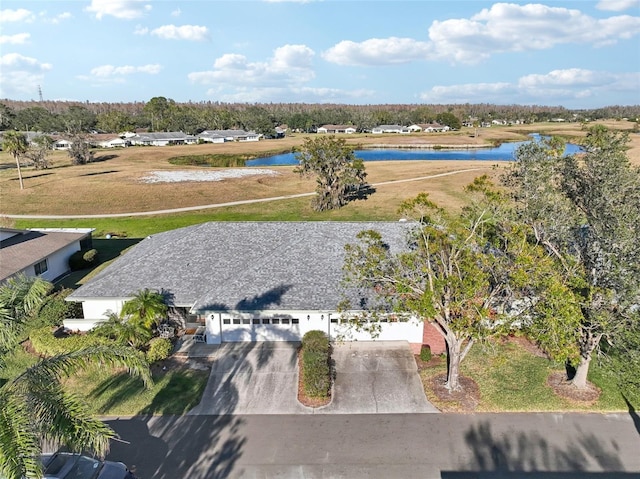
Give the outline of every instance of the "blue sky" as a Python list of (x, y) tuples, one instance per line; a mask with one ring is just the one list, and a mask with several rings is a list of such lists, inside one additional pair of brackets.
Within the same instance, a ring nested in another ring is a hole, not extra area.
[(157, 95), (180, 101), (267, 102), (369, 104), (477, 103), (561, 105), (571, 109), (640, 104), (640, 0), (589, 0), (497, 3), (479, 0), (278, 1), (102, 0), (51, 1), (3, 0), (0, 6), (0, 98), (38, 100), (40, 87), (44, 99), (101, 102), (147, 101)]

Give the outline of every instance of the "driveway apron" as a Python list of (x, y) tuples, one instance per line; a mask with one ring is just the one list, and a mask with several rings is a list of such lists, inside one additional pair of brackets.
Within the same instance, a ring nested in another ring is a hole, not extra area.
[(190, 411), (190, 415), (300, 414), (417, 413), (439, 412), (426, 399), (418, 373), (416, 363), (408, 344), (403, 341), (370, 342), (334, 343), (332, 358), (334, 362), (335, 376), (332, 401), (329, 405), (314, 409), (303, 406), (297, 400), (298, 378), (297, 353), (298, 343), (282, 342), (226, 343), (217, 348), (212, 361), (210, 377), (199, 405)]
[(440, 412), (426, 398), (415, 360), (408, 343), (404, 341), (359, 341), (334, 344), (332, 356), (335, 363), (334, 397), (331, 404), (318, 412), (340, 414), (369, 413), (373, 414), (386, 413), (435, 413)]

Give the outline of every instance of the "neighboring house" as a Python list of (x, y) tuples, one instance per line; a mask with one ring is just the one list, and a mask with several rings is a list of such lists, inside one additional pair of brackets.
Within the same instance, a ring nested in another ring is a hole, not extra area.
[(408, 127), (403, 126), (399, 125), (380, 125), (374, 128), (370, 131), (374, 134), (393, 133), (408, 134), (411, 132)]
[(229, 141), (237, 141), (242, 142), (255, 141), (259, 141), (260, 135), (254, 132), (249, 132), (239, 129), (228, 129), (224, 130), (205, 130), (196, 137), (208, 142), (219, 143)]
[[(299, 341), (307, 331), (320, 329), (327, 332), (333, 340), (344, 336), (348, 340), (371, 340), (369, 333), (348, 330), (343, 321), (343, 314), (357, 314), (368, 299), (356, 290), (345, 290), (341, 285), (345, 243), (355, 243), (357, 234), (362, 230), (373, 229), (380, 231), (393, 252), (403, 249), (410, 222), (211, 222), (156, 234), (146, 238), (70, 295), (66, 300), (81, 302), (85, 320), (93, 320), (92, 325), (104, 321), (107, 311), (119, 312), (123, 304), (139, 290), (146, 288), (163, 292), (170, 299), (172, 315), (178, 313), (189, 328), (197, 324), (206, 326), (206, 343), (270, 341)], [(422, 320), (397, 321), (392, 317), (381, 325), (380, 340), (407, 340), (418, 351), (426, 334)], [(346, 297), (350, 299), (354, 311), (339, 313), (338, 304)]]
[(412, 132), (429, 132), (427, 133), (440, 132), (449, 131), (451, 127), (437, 123), (429, 123), (427, 124), (417, 124), (409, 126), (408, 129)]
[(90, 249), (92, 244), (91, 229), (40, 229), (26, 230), (7, 228), (0, 228), (0, 282), (21, 273), (30, 277), (39, 276), (48, 281), (52, 281), (69, 271), (69, 259), (72, 254), (82, 249)]
[(138, 146), (161, 146), (178, 145), (193, 144), (197, 143), (197, 139), (195, 136), (186, 134), (182, 132), (154, 132), (150, 133), (140, 133), (130, 137), (128, 139), (131, 145)]
[(317, 134), (352, 134), (357, 132), (356, 128), (350, 125), (323, 125), (317, 129)]
[(98, 145), (99, 146), (103, 148), (110, 148), (125, 147), (129, 146), (129, 141), (119, 137), (109, 139), (105, 140), (99, 142)]
[(73, 143), (71, 141), (61, 138), (63, 139), (56, 139), (51, 147), (56, 150), (69, 150), (71, 147)]

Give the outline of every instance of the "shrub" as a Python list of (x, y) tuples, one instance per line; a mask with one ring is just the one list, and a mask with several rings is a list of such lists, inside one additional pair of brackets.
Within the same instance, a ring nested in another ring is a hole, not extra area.
[(149, 348), (146, 354), (147, 360), (150, 363), (163, 360), (168, 358), (171, 353), (173, 348), (173, 344), (169, 339), (165, 338), (153, 338), (149, 343)]
[(36, 353), (43, 356), (53, 356), (68, 353), (82, 349), (111, 343), (108, 339), (86, 334), (73, 334), (63, 337), (57, 338), (51, 328), (48, 326), (33, 330), (29, 335), (32, 346)]
[(81, 250), (73, 253), (69, 259), (69, 265), (71, 270), (74, 271), (85, 269), (97, 263), (98, 259), (98, 252), (94, 248), (89, 250)]
[(420, 353), (420, 358), (423, 362), (427, 362), (430, 361), (432, 356), (431, 351), (429, 346), (425, 345), (424, 344), (421, 348)]
[(45, 300), (38, 313), (37, 321), (38, 326), (58, 326), (62, 325), (62, 321), (67, 317), (77, 317), (76, 311), (78, 303), (73, 303), (65, 301), (65, 298), (74, 290), (68, 289), (64, 289), (56, 293), (50, 294)]
[(330, 345), (329, 340), (325, 333), (321, 331), (310, 331), (303, 336), (302, 345), (302, 366), (303, 386), (305, 394), (310, 397), (317, 398), (326, 398), (329, 394), (331, 383), (330, 356)]

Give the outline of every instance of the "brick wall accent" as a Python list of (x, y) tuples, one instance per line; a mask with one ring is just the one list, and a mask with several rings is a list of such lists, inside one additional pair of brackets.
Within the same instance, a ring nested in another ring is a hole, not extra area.
[(423, 344), (429, 346), (431, 350), (432, 354), (437, 355), (442, 354), (446, 352), (446, 344), (443, 337), (438, 331), (433, 323), (429, 322), (425, 322), (423, 329)]

